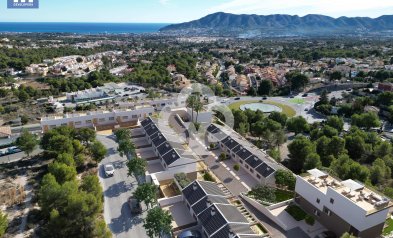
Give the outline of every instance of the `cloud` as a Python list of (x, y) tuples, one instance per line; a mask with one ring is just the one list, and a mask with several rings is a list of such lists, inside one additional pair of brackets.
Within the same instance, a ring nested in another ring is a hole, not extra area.
[(393, 0), (375, 0), (373, 1), (367, 0), (291, 0), (231, 0), (227, 2), (220, 4), (207, 10), (211, 13), (220, 11), (238, 14), (260, 14), (264, 15), (273, 14), (294, 14), (292, 15), (321, 14), (328, 15), (336, 17), (345, 15), (346, 16), (368, 16), (375, 17), (384, 14), (391, 14), (393, 7)]
[(159, 0), (160, 4), (164, 5), (168, 4), (169, 0)]

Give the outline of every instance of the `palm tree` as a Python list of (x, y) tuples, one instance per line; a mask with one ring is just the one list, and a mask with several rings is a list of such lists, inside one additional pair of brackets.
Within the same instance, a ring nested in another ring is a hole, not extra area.
[(197, 101), (197, 99), (195, 95), (191, 95), (187, 98), (186, 103), (186, 107), (190, 108), (192, 111), (192, 121), (194, 121), (193, 112), (194, 114), (194, 108)]
[(198, 100), (198, 102), (197, 100), (194, 106), (194, 109), (196, 112), (197, 113), (196, 118), (196, 123), (198, 123), (198, 119), (199, 113), (203, 108), (203, 104)]

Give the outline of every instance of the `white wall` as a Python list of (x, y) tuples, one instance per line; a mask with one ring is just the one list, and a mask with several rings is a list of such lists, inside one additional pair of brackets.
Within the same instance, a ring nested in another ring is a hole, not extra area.
[[(50, 128), (64, 125), (68, 125), (73, 122), (75, 128), (93, 127), (93, 120), (96, 119), (97, 121), (97, 125), (107, 125), (117, 123), (117, 117), (120, 117), (122, 122), (126, 122), (135, 121), (139, 119), (142, 119), (146, 117), (150, 114), (154, 112), (154, 108), (142, 108), (142, 109), (122, 111), (104, 112), (92, 112), (85, 114), (80, 114), (80, 117), (76, 114), (69, 116), (71, 117), (49, 119), (45, 119), (41, 120), (41, 126), (43, 130), (45, 125)], [(104, 119), (104, 121), (100, 121), (100, 119)], [(129, 118), (122, 118), (127, 117)]]
[(158, 199), (158, 203), (160, 204), (160, 207), (164, 207), (167, 206), (183, 201), (183, 196), (181, 195), (177, 195), (177, 196), (166, 198)]
[[(353, 201), (339, 193), (331, 187), (327, 187), (326, 195), (320, 190), (315, 187), (303, 178), (301, 176), (297, 176), (296, 185), (295, 191), (301, 196), (318, 209), (323, 212), (323, 208), (324, 206), (356, 228), (357, 230), (362, 231), (382, 223), (386, 220), (388, 209), (379, 212), (368, 216), (366, 216), (367, 212), (362, 208), (354, 203)], [(330, 198), (334, 199), (334, 204), (330, 203)], [(316, 202), (317, 198), (321, 200), (319, 204)]]

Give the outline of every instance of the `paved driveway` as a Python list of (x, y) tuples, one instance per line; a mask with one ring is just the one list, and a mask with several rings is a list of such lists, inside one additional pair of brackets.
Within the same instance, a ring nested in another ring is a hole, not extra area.
[[(131, 196), (137, 185), (135, 178), (127, 176), (126, 157), (122, 158), (116, 151), (117, 145), (112, 136), (97, 136), (97, 139), (103, 143), (108, 150), (108, 156), (99, 164), (99, 176), (104, 192), (104, 216), (105, 220), (113, 234), (113, 237), (126, 238), (143, 238), (148, 237), (143, 226), (143, 218), (146, 214), (146, 212), (140, 216), (135, 216), (131, 215), (130, 209), (127, 203), (128, 198)], [(113, 177), (106, 178), (103, 171), (103, 164), (112, 163), (116, 169)]]

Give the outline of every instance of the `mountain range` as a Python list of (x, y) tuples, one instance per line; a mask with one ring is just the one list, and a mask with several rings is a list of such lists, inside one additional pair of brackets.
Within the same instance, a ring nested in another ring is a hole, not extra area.
[(179, 32), (191, 34), (196, 33), (214, 34), (223, 35), (236, 33), (238, 34), (271, 35), (279, 34), (280, 35), (320, 35), (343, 34), (378, 34), (380, 33), (393, 34), (393, 15), (385, 15), (377, 18), (361, 17), (341, 17), (337, 18), (321, 15), (312, 14), (301, 17), (294, 15), (284, 15), (280, 14), (272, 15), (248, 15), (244, 14), (240, 15), (218, 12), (206, 16), (200, 19), (183, 23), (169, 25), (160, 29), (160, 32), (168, 33), (173, 32)]

